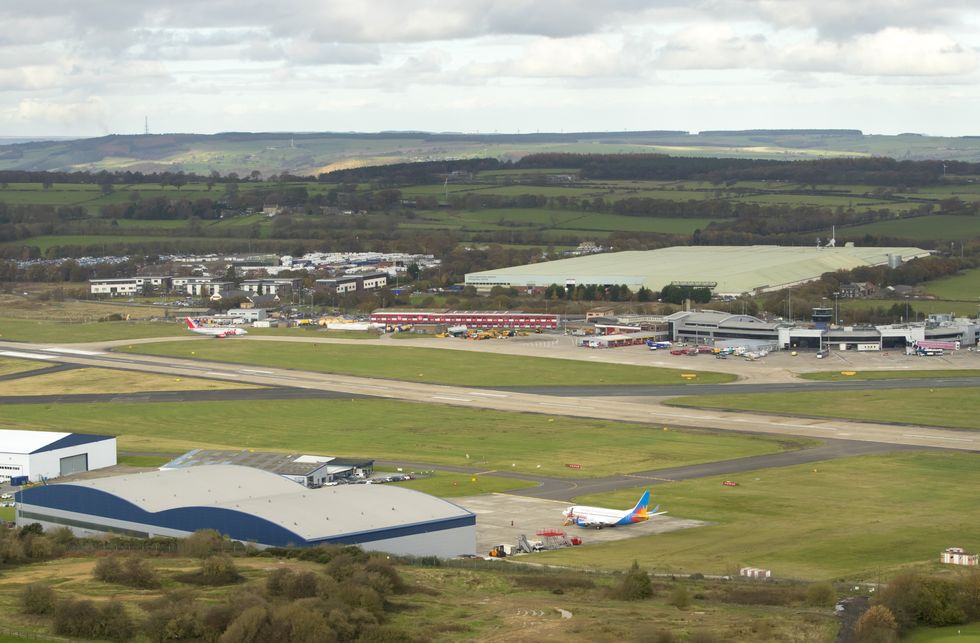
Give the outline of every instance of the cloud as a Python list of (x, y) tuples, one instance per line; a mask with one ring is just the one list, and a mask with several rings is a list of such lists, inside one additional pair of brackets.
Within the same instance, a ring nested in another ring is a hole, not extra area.
[(890, 27), (874, 33), (862, 34), (843, 42), (821, 40), (801, 34), (793, 39), (772, 39), (759, 35), (746, 36), (735, 32), (731, 27), (716, 24), (699, 26), (676, 33), (658, 52), (655, 65), (667, 69), (764, 69), (783, 71), (832, 72), (858, 76), (949, 76), (969, 73), (977, 69), (977, 51), (962, 45), (948, 35), (932, 31)]
[(77, 128), (90, 129), (94, 128), (101, 132), (108, 132), (107, 121), (108, 108), (104, 102), (96, 97), (84, 100), (60, 102), (31, 99), (23, 99), (11, 108), (0, 110), (0, 119), (18, 125), (29, 123), (33, 128), (44, 127), (72, 130)]

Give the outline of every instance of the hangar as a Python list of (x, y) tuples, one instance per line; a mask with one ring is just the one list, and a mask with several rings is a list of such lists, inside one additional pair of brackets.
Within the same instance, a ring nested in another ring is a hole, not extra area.
[(458, 506), (430, 495), (392, 485), (353, 485), (308, 489), (269, 471), (234, 465), (210, 465), (32, 487), (17, 493), (17, 525), (40, 523), (44, 528), (68, 526), (76, 535), (87, 536), (110, 533), (143, 538), (158, 536), (183, 537), (202, 529), (215, 529), (232, 539), (261, 546), (309, 546), (321, 544), (355, 544), (367, 549), (403, 555), (431, 555), (445, 557), (474, 553), (476, 515)]
[(16, 430), (0, 430), (0, 484), (13, 478), (26, 476), (29, 481), (33, 482), (116, 465), (116, 438), (112, 436), (42, 431)]
[(653, 250), (597, 254), (466, 274), (465, 283), (480, 289), (489, 289), (495, 286), (522, 288), (545, 288), (553, 284), (566, 286), (591, 285), (625, 285), (635, 291), (642, 286), (657, 292), (674, 282), (716, 284), (713, 289), (716, 295), (735, 295), (776, 290), (818, 279), (823, 273), (853, 269), (861, 266), (898, 265), (900, 261), (929, 256), (929, 251), (913, 247), (860, 247), (846, 245), (842, 247), (736, 246), (677, 246)]

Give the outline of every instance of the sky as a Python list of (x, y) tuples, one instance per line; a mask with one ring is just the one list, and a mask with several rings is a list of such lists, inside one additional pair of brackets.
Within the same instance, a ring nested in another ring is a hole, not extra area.
[(402, 130), (492, 132), (750, 129), (755, 128), (846, 128), (881, 134), (912, 132), (947, 136), (980, 135), (980, 2), (973, 0), (416, 0), (2, 0), (0, 10), (0, 136), (142, 134), (146, 117), (151, 132), (292, 131), (371, 131)]

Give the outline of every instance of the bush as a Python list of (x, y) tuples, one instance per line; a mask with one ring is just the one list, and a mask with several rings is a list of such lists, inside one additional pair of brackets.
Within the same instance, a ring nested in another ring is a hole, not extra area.
[(179, 550), (182, 555), (195, 558), (205, 558), (216, 552), (220, 552), (224, 544), (224, 539), (218, 531), (211, 529), (203, 529), (195, 532), (186, 538), (182, 539), (179, 544)]
[(679, 609), (685, 609), (690, 605), (691, 599), (687, 589), (683, 584), (677, 584), (672, 591), (669, 601), (670, 604)]
[(70, 599), (58, 603), (54, 610), (54, 630), (58, 634), (74, 637), (85, 638), (107, 639), (113, 641), (128, 641), (135, 635), (135, 625), (122, 604), (116, 601), (110, 601), (100, 608), (91, 601)]
[(858, 621), (855, 633), (856, 639), (861, 643), (891, 643), (898, 640), (898, 628), (895, 617), (888, 608), (882, 605), (875, 605), (865, 612)]
[(807, 588), (805, 601), (807, 605), (815, 607), (832, 607), (836, 601), (836, 593), (831, 583), (826, 582), (824, 583), (816, 583), (812, 584)]
[(613, 589), (612, 596), (619, 600), (641, 600), (649, 598), (654, 595), (652, 584), (649, 575), (645, 570), (641, 570), (637, 561), (634, 561), (630, 569), (618, 586)]
[(126, 558), (122, 563), (118, 557), (110, 556), (98, 560), (93, 571), (93, 576), (103, 582), (119, 584), (141, 589), (160, 587), (160, 581), (154, 569), (144, 560), (135, 556)]
[(966, 622), (966, 613), (963, 608), (963, 587), (954, 581), (945, 578), (925, 577), (914, 574), (904, 574), (892, 579), (879, 595), (879, 603), (888, 608), (896, 622), (899, 633), (908, 631), (919, 625), (938, 627)]
[(239, 573), (232, 559), (226, 555), (214, 555), (203, 560), (199, 571), (176, 576), (178, 581), (200, 585), (215, 586), (226, 585), (240, 582), (244, 579)]
[(44, 583), (34, 583), (25, 586), (21, 592), (21, 601), (22, 609), (24, 613), (37, 615), (48, 614), (54, 609), (56, 598), (54, 590), (48, 585)]

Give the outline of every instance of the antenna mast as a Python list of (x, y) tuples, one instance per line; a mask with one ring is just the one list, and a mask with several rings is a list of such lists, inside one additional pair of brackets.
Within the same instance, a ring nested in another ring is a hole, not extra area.
[(144, 116), (144, 135), (149, 135), (148, 118), (148, 116)]

